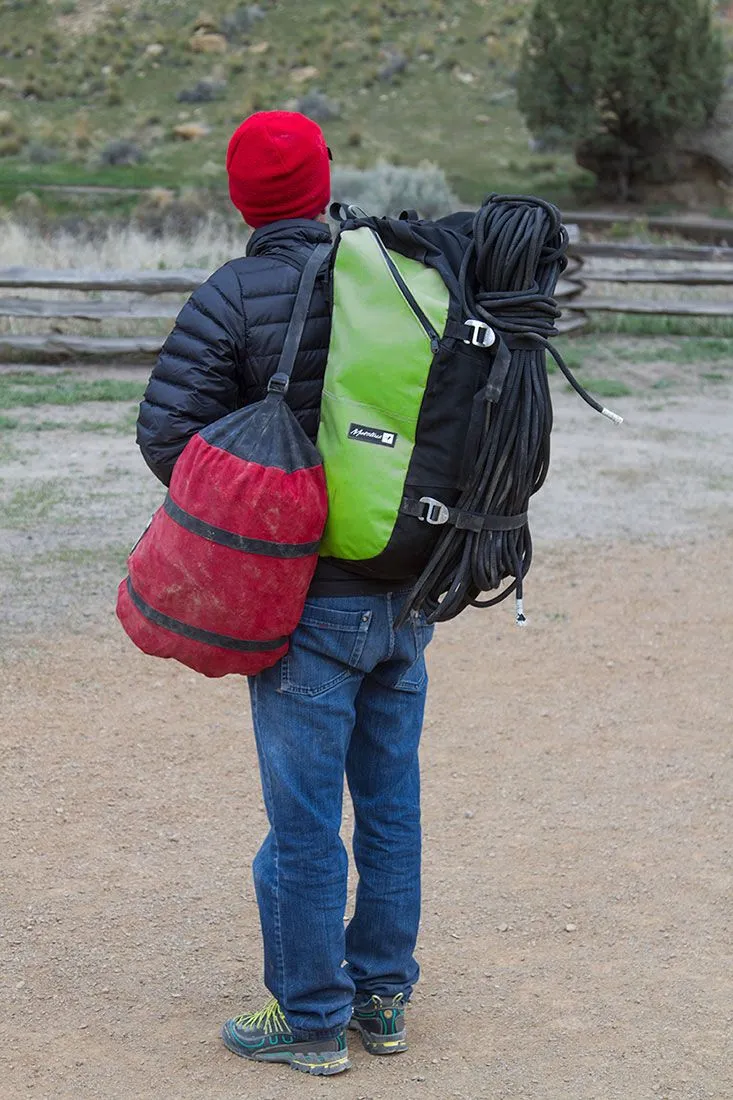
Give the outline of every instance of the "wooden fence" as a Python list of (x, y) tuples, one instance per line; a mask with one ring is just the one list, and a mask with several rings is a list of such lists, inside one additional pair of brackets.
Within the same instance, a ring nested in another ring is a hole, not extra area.
[[(733, 317), (733, 296), (699, 298), (700, 289), (733, 286), (733, 247), (671, 247), (579, 242), (571, 244), (569, 265), (558, 286), (556, 297), (564, 313), (558, 327), (565, 333), (585, 327), (594, 312), (697, 317)], [(11, 290), (17, 293), (0, 298), (0, 318), (67, 322), (76, 320), (101, 324), (155, 320), (171, 325), (186, 296), (210, 274), (204, 270), (83, 273), (71, 270), (0, 269), (0, 290)], [(151, 356), (161, 350), (162, 335), (107, 336), (70, 334), (51, 324), (35, 334), (0, 333), (0, 356), (28, 353), (48, 360), (94, 356), (108, 361), (126, 355)], [(17, 291), (36, 290), (92, 293), (95, 297), (27, 297)], [(664, 292), (664, 297), (640, 297), (623, 289), (638, 285)], [(669, 294), (674, 286), (696, 288), (695, 295)], [(126, 299), (115, 297), (124, 291)]]
[[(703, 296), (700, 290), (733, 286), (733, 247), (687, 247), (581, 242), (570, 245), (570, 261), (566, 272), (558, 287), (557, 300), (564, 312), (558, 326), (563, 333), (586, 327), (593, 313), (631, 314), (653, 316), (718, 317), (733, 318), (733, 296)], [(645, 287), (641, 294), (628, 290), (636, 286)], [(683, 294), (684, 287), (695, 288), (693, 293)], [(681, 290), (675, 296), (674, 287)]]
[(664, 234), (670, 234), (703, 244), (724, 246), (733, 245), (733, 220), (713, 218), (699, 215), (682, 215), (648, 216), (615, 212), (591, 211), (586, 210), (577, 212), (565, 212), (565, 219), (567, 223), (577, 226), (580, 231), (601, 231), (616, 230), (625, 226), (629, 237), (640, 226), (652, 231)]

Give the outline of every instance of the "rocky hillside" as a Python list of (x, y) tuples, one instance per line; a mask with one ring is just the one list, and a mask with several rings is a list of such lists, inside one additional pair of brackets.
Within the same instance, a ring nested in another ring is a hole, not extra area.
[[(530, 191), (575, 204), (591, 179), (577, 169), (568, 150), (544, 149), (531, 140), (517, 111), (514, 85), (524, 27), (531, 0), (258, 0), (257, 4), (225, 0), (0, 0), (0, 208), (43, 182), (224, 189), (224, 150), (230, 133), (246, 114), (257, 109), (288, 108), (302, 110), (324, 125), (338, 165), (363, 168), (385, 160), (397, 165), (437, 164), (463, 201), (475, 202), (489, 191)], [(719, 13), (733, 30), (733, 4), (720, 0)]]
[(305, 111), (324, 125), (338, 163), (364, 167), (382, 159), (409, 165), (428, 160), (442, 167), (460, 196), (473, 201), (488, 190), (520, 187), (558, 191), (574, 171), (568, 155), (534, 153), (516, 108), (513, 84), (528, 0), (346, 0), (261, 0), (256, 4), (237, 4), (235, 0), (204, 0), (205, 8), (188, 0), (128, 0), (124, 3), (83, 0), (0, 0), (0, 184), (21, 188), (47, 181), (223, 186), (223, 153), (228, 135), (243, 116), (255, 109), (290, 108)]

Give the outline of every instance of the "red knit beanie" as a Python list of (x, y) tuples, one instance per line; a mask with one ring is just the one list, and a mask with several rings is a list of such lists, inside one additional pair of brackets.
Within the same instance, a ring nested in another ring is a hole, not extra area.
[(316, 218), (326, 209), (330, 196), (330, 173), (328, 148), (321, 127), (305, 116), (296, 112), (274, 111), (255, 113), (244, 121), (233, 134), (228, 147), (226, 165), (229, 177), (229, 191), (233, 203), (248, 224), (255, 228), (277, 220), (296, 218)]

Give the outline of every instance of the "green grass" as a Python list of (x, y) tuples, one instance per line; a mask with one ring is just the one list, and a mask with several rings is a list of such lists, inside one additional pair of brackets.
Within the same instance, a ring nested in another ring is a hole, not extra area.
[[(598, 396), (609, 398), (627, 396), (635, 391), (628, 384), (628, 374), (633, 371), (632, 385), (639, 392), (650, 389), (659, 391), (673, 390), (684, 378), (688, 384), (719, 383), (730, 381), (733, 376), (733, 339), (722, 337), (663, 337), (595, 335), (567, 335), (556, 342), (569, 367), (586, 388)], [(643, 378), (645, 364), (655, 364), (647, 383)], [(654, 378), (666, 364), (670, 375)]]
[[(74, 431), (85, 433), (101, 433), (121, 430), (121, 426), (118, 422), (110, 421), (98, 421), (86, 419), (66, 427)], [(137, 409), (134, 417), (137, 419)]]
[(582, 334), (572, 334), (555, 341), (567, 364), (574, 372), (582, 370), (587, 361), (613, 363), (620, 360), (635, 364), (666, 362), (673, 364), (716, 363), (733, 366), (733, 337), (700, 337), (696, 336), (678, 337), (672, 341), (636, 333), (630, 335), (628, 339), (616, 342), (593, 335), (587, 335), (587, 330)]
[(663, 360), (675, 364), (695, 362), (715, 362), (723, 359), (733, 366), (733, 338), (709, 337), (687, 337), (678, 339), (673, 343), (651, 348), (637, 347), (634, 351), (634, 361), (639, 363)]
[(614, 398), (628, 396), (632, 395), (633, 390), (625, 383), (617, 379), (601, 378), (586, 379), (577, 378), (581, 385), (593, 395), (605, 398)]
[(127, 545), (108, 545), (94, 548), (90, 547), (64, 546), (34, 554), (30, 554), (20, 562), (17, 557), (0, 555), (0, 571), (7, 576), (12, 576), (22, 583), (27, 583), (33, 576), (33, 570), (61, 566), (90, 570), (94, 568), (122, 573), (131, 548)]
[[(15, 460), (19, 457), (19, 449), (11, 443), (9, 435), (0, 433), (0, 467)], [(0, 516), (1, 514), (1, 505), (0, 507)]]
[(61, 482), (52, 479), (35, 483), (16, 489), (2, 507), (2, 525), (7, 528), (21, 528), (46, 520), (55, 507), (67, 498)]
[(11, 431), (19, 427), (19, 423), (16, 419), (2, 415), (0, 415), (0, 432)]
[(53, 374), (29, 371), (14, 371), (0, 375), (0, 407), (7, 409), (45, 405), (69, 406), (89, 402), (116, 402), (140, 400), (146, 383), (117, 379), (84, 380), (75, 378), (72, 371), (64, 371)]
[(719, 475), (719, 476), (707, 479), (707, 489), (717, 492), (722, 492), (728, 494), (733, 490), (733, 476), (724, 474)]
[(699, 317), (686, 317), (625, 314), (591, 314), (591, 323), (584, 333), (639, 336), (689, 336), (719, 338), (733, 338), (733, 318)]
[[(14, 421), (15, 429), (32, 433), (60, 431), (66, 431), (96, 434), (110, 432), (128, 434), (131, 430), (127, 421), (122, 422), (91, 420), (86, 419), (75, 421), (60, 421), (52, 420), (30, 421)], [(137, 418), (137, 413), (133, 425)]]
[(129, 546), (109, 546), (98, 548), (61, 546), (55, 550), (32, 556), (31, 564), (35, 566), (44, 566), (60, 564), (84, 567), (94, 565), (123, 569), (130, 550)]
[(47, 186), (90, 186), (141, 189), (168, 184), (174, 188), (180, 184), (173, 174), (139, 165), (135, 166), (103, 166), (98, 164), (61, 162), (40, 165), (27, 163), (19, 156), (4, 159), (0, 176), (0, 199), (4, 198), (4, 192), (26, 191), (35, 187)]

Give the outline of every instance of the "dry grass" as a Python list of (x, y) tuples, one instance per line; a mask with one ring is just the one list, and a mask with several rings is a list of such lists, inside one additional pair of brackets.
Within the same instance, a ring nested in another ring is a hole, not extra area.
[(223, 226), (221, 219), (212, 219), (190, 236), (167, 236), (159, 238), (132, 227), (111, 227), (89, 239), (81, 239), (72, 233), (61, 231), (44, 236), (10, 219), (3, 222), (0, 237), (0, 267), (18, 266), (59, 269), (73, 268), (79, 271), (200, 268), (213, 270), (234, 256), (243, 254), (247, 237), (246, 230)]
[[(41, 234), (11, 220), (5, 221), (0, 239), (0, 268), (17, 266), (46, 269), (73, 269), (81, 274), (109, 270), (131, 271), (193, 268), (209, 273), (233, 257), (244, 253), (247, 236), (246, 229), (228, 226), (219, 219), (211, 219), (190, 236), (167, 235), (159, 238), (134, 227), (108, 227), (105, 231), (87, 239), (62, 231), (51, 234)], [(98, 322), (67, 319), (0, 318), (0, 335), (40, 335), (52, 329), (57, 333), (96, 336), (165, 336), (186, 295), (178, 293), (160, 296), (160, 301), (171, 307), (170, 321), (142, 319)], [(0, 298), (21, 297), (74, 300), (88, 297), (85, 292), (63, 290), (21, 289), (16, 290), (2, 288)], [(115, 291), (114, 300), (120, 303), (142, 300), (147, 296)]]

